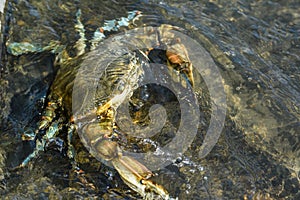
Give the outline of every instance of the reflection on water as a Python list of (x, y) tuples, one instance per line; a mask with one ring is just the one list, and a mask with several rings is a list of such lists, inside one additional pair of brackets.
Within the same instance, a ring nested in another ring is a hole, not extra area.
[[(51, 40), (59, 41), (73, 52), (72, 47), (78, 38), (74, 26), (74, 16), (79, 7), (82, 11), (82, 20), (87, 32), (87, 39), (91, 38), (94, 31), (106, 19), (114, 19), (125, 15), (129, 10), (141, 10), (144, 16), (138, 24), (155, 25), (163, 23), (175, 25), (186, 29), (187, 34), (202, 44), (215, 60), (223, 77), (228, 103), (226, 123), (218, 143), (210, 154), (202, 160), (197, 157), (202, 138), (209, 121), (204, 117), (199, 133), (187, 152), (173, 164), (159, 172), (157, 178), (170, 192), (173, 197), (177, 196), (181, 199), (249, 199), (268, 193), (273, 199), (295, 199), (300, 198), (299, 184), (300, 156), (299, 88), (300, 74), (299, 42), (300, 38), (300, 2), (290, 0), (282, 2), (260, 1), (209, 1), (131, 1), (126, 3), (106, 1), (99, 2), (87, 1), (64, 2), (47, 0), (42, 2), (14, 1), (7, 2), (5, 15), (6, 25), (3, 31), (5, 42), (28, 42), (43, 47), (48, 45)], [(71, 164), (66, 160), (65, 151), (54, 144), (27, 168), (16, 172), (8, 170), (17, 165), (30, 151), (32, 144), (22, 142), (20, 134), (26, 130), (35, 128), (47, 91), (56, 70), (52, 66), (54, 56), (48, 53), (24, 55), (17, 57), (10, 56), (3, 50), (2, 55), (0, 81), (1, 86), (0, 143), (0, 193), (8, 199), (15, 198), (34, 198), (91, 197), (102, 196), (106, 198), (121, 196), (135, 199), (137, 195), (129, 191), (114, 170), (109, 169), (91, 158), (85, 152), (77, 156), (82, 159), (82, 167), (86, 172), (86, 180), (94, 184), (95, 188), (73, 177), (69, 170)], [(206, 101), (210, 98), (204, 94), (200, 103), (205, 112)]]

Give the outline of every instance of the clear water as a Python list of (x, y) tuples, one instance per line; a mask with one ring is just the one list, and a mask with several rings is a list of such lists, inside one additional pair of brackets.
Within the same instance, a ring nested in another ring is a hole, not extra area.
[(87, 182), (92, 182), (95, 187), (79, 183), (83, 181), (72, 177), (71, 168), (64, 151), (55, 144), (23, 170), (15, 171), (8, 170), (18, 164), (31, 151), (32, 143), (23, 143), (20, 134), (27, 129), (34, 128), (42, 108), (43, 102), (54, 75), (53, 61), (55, 57), (47, 53), (33, 54), (16, 57), (10, 56), (5, 50), (5, 42), (18, 42), (25, 41), (42, 46), (47, 45), (50, 40), (57, 40), (72, 47), (78, 38), (74, 29), (74, 16), (79, 7), (82, 11), (82, 19), (87, 31), (87, 38), (91, 38), (94, 30), (106, 20), (126, 16), (127, 11), (140, 10), (143, 14), (142, 22), (146, 25), (172, 24), (183, 28), (209, 52), (218, 66), (223, 78), (227, 99), (227, 115), (222, 134), (217, 144), (207, 157), (201, 159), (197, 157), (202, 137), (201, 132), (183, 157), (165, 169), (158, 172), (157, 181), (166, 187), (172, 196), (181, 199), (253, 199), (258, 193), (268, 195), (275, 199), (296, 199), (300, 197), (299, 184), (300, 158), (300, 115), (299, 111), (300, 89), (299, 85), (300, 77), (300, 2), (291, 0), (285, 1), (156, 1), (76, 1), (72, 2), (47, 0), (30, 2), (24, 1), (8, 1), (5, 8), (4, 21), (0, 82), (1, 111), (0, 118), (0, 194), (7, 199), (57, 199), (65, 197), (114, 199), (118, 197), (130, 199), (139, 199), (138, 195), (130, 191), (114, 171), (89, 158), (90, 162), (83, 163), (81, 167), (85, 170)]

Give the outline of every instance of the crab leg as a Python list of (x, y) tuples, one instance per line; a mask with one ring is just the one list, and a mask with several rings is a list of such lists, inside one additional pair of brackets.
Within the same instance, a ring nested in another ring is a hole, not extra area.
[[(189, 60), (189, 59), (186, 52), (182, 55), (178, 54), (173, 50), (171, 49), (166, 51), (166, 55), (168, 59), (168, 65), (172, 67), (176, 70), (184, 74), (187, 78), (192, 87), (193, 85), (194, 87), (194, 81), (192, 67), (193, 69), (192, 64)], [(181, 47), (181, 50), (185, 51), (187, 50), (183, 47)]]
[(118, 157), (114, 159), (111, 161), (116, 170), (117, 170), (126, 184), (132, 189), (140, 194), (145, 198), (155, 198), (155, 196), (159, 196), (163, 199), (169, 199), (169, 195), (167, 191), (160, 185), (148, 179), (153, 176), (152, 172), (143, 165), (136, 160), (130, 157), (126, 156), (118, 156)]
[(44, 130), (49, 127), (55, 117), (55, 112), (58, 107), (59, 103), (60, 105), (60, 100), (57, 102), (48, 102), (48, 103), (42, 116), (41, 119), (38, 124), (38, 129), (34, 132), (24, 132), (22, 135), (22, 140), (34, 140), (39, 130)]
[(96, 158), (110, 162), (113, 166), (118, 172), (124, 181), (130, 188), (139, 193), (142, 197), (154, 199), (158, 197), (162, 199), (169, 199), (169, 195), (167, 191), (160, 185), (148, 179), (153, 176), (153, 173), (142, 164), (133, 158), (123, 155), (118, 143), (112, 139), (114, 138), (109, 136), (113, 135), (112, 130), (108, 129), (107, 126), (98, 122), (93, 122), (85, 125), (82, 129), (85, 133), (86, 137), (84, 138), (86, 143), (90, 146), (90, 151)]
[(187, 49), (186, 48), (183, 44), (179, 38), (174, 38), (173, 41), (168, 44), (167, 43), (166, 56), (168, 61), (168, 65), (170, 66), (181, 73), (183, 73), (185, 75), (192, 87), (194, 86), (193, 67), (188, 55)]
[(55, 137), (59, 131), (62, 127), (61, 125), (61, 121), (59, 120), (53, 123), (52, 123), (51, 127), (48, 128), (50, 129), (47, 129), (46, 133), (42, 138), (41, 140), (37, 139), (36, 142), (36, 146), (33, 152), (23, 160), (23, 162), (16, 168), (21, 168), (27, 165), (31, 159), (32, 159), (38, 156), (40, 151), (44, 151), (44, 149), (46, 145), (51, 139), (55, 138)]

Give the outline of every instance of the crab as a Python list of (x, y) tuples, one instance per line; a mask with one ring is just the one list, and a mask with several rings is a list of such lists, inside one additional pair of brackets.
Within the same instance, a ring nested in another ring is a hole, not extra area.
[[(178, 38), (173, 38), (169, 31), (175, 27), (168, 25), (161, 25), (159, 31), (152, 29), (145, 29), (145, 38), (148, 33), (156, 32), (153, 35), (157, 36), (157, 44), (146, 44), (147, 49), (137, 49), (127, 53), (110, 63), (105, 69), (105, 74), (100, 80), (105, 84), (109, 84), (108, 91), (98, 91), (96, 99), (92, 108), (80, 115), (72, 113), (72, 95), (74, 80), (83, 60), (92, 54), (86, 54), (86, 39), (84, 33), (84, 27), (80, 20), (81, 13), (79, 9), (76, 15), (77, 22), (75, 27), (78, 32), (80, 37), (75, 46), (77, 50), (77, 55), (71, 58), (64, 47), (55, 42), (44, 48), (36, 48), (28, 43), (24, 44), (20, 44), (12, 43), (8, 48), (10, 53), (17, 55), (21, 52), (37, 52), (49, 50), (57, 54), (56, 58), (55, 65), (59, 67), (56, 77), (50, 88), (43, 114), (40, 120), (36, 131), (24, 133), (22, 137), (25, 140), (35, 140), (36, 145), (33, 151), (17, 168), (25, 167), (31, 160), (39, 155), (39, 152), (44, 150), (49, 141), (53, 140), (62, 129), (65, 120), (62, 113), (66, 113), (68, 120), (67, 126), (68, 128), (68, 157), (72, 160), (74, 160), (75, 149), (71, 141), (73, 133), (77, 130), (83, 133), (81, 139), (90, 152), (93, 156), (110, 164), (117, 170), (120, 176), (129, 187), (141, 195), (144, 199), (170, 199), (168, 191), (162, 186), (149, 179), (154, 175), (146, 166), (134, 158), (122, 154), (122, 144), (124, 135), (117, 130), (116, 116), (118, 107), (133, 95), (133, 91), (137, 89), (138, 83), (145, 74), (142, 65), (147, 66), (150, 62), (154, 62), (153, 52), (159, 49), (165, 48), (166, 50), (160, 52), (161, 62), (166, 62), (165, 64), (172, 70), (176, 71), (178, 76), (185, 77), (186, 83), (193, 87), (194, 83), (192, 65), (188, 56), (187, 50)], [(117, 31), (120, 26), (130, 26), (141, 16), (141, 12), (137, 11), (133, 11), (125, 18), (109, 21), (95, 32), (94, 37), (90, 44), (90, 49), (92, 53), (105, 37), (104, 31)], [(137, 40), (147, 43), (142, 36)], [(40, 140), (36, 137), (44, 132)], [(77, 167), (76, 160), (73, 165)]]

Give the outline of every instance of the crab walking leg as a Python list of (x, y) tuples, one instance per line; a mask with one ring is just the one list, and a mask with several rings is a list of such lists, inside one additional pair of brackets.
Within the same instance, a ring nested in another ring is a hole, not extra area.
[(44, 111), (40, 121), (39, 121), (37, 130), (34, 132), (24, 132), (22, 135), (22, 140), (33, 140), (35, 139), (37, 134), (38, 134), (39, 130), (44, 130), (49, 127), (56, 115), (55, 113), (56, 109), (60, 106), (58, 105), (61, 104), (61, 99), (60, 99), (56, 102), (52, 101), (48, 102), (47, 106), (45, 107), (45, 111)]
[(76, 42), (75, 46), (77, 50), (77, 56), (83, 55), (85, 53), (86, 43), (85, 31), (84, 26), (82, 23), (80, 17), (81, 19), (81, 10), (79, 9), (76, 14), (76, 21), (77, 23), (75, 24), (75, 28), (77, 32), (78, 32), (80, 37), (78, 41)]
[(44, 151), (46, 145), (51, 139), (55, 138), (58, 133), (61, 129), (62, 127), (61, 123), (63, 123), (59, 120), (54, 122), (53, 122), (51, 126), (47, 129), (46, 134), (40, 139), (42, 140), (37, 139), (36, 141), (36, 145), (34, 150), (30, 155), (26, 157), (23, 161), (17, 168), (21, 168), (27, 165), (32, 159), (37, 157), (38, 156), (40, 151)]
[[(133, 25), (134, 25), (135, 21), (139, 19), (141, 17), (141, 13), (142, 12), (134, 10), (136, 11), (132, 11), (128, 12), (128, 16), (126, 17), (122, 17), (118, 19), (108, 20), (106, 20), (103, 26), (98, 28), (97, 29), (94, 33), (94, 35), (91, 41), (90, 40), (91, 46), (91, 50), (95, 49), (102, 40), (106, 37), (104, 33), (104, 31), (117, 31), (123, 27), (129, 27)], [(86, 43), (87, 40), (85, 36), (85, 31), (84, 26), (81, 21), (81, 11), (79, 8), (76, 14), (76, 21), (75, 28), (77, 32), (78, 32), (80, 37), (75, 46), (76, 47), (78, 52), (77, 56), (81, 55), (85, 53)]]
[(69, 128), (68, 129), (67, 141), (68, 145), (68, 150), (67, 154), (69, 158), (73, 161), (74, 160), (75, 150), (73, 145), (72, 142), (73, 133), (75, 132), (76, 128), (77, 127), (73, 124), (70, 124)]
[(77, 128), (75, 124), (70, 124), (67, 132), (68, 132), (67, 138), (68, 148), (67, 155), (68, 157), (71, 161), (72, 167), (70, 171), (69, 172), (69, 185), (71, 186), (74, 182), (74, 180), (79, 179), (80, 183), (93, 190), (96, 188), (93, 183), (89, 181), (85, 174), (84, 170), (81, 169), (75, 159), (75, 154), (76, 156), (74, 145), (73, 147), (72, 140), (73, 134), (75, 133), (76, 129)]
[(135, 25), (135, 21), (139, 19), (142, 15), (141, 11), (134, 10), (129, 12), (128, 13), (127, 17), (122, 17), (117, 19), (111, 20), (106, 20), (102, 27), (97, 28), (97, 29), (94, 33), (94, 35), (90, 43), (91, 43), (91, 50), (95, 49), (104, 38), (106, 37), (104, 33), (106, 31), (110, 32), (111, 31), (117, 31), (123, 27), (130, 27), (134, 25)]

